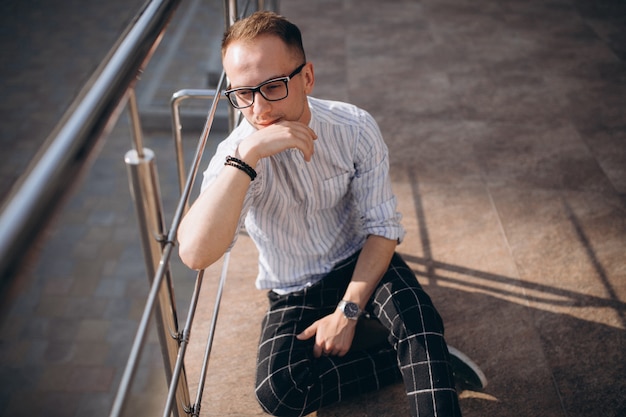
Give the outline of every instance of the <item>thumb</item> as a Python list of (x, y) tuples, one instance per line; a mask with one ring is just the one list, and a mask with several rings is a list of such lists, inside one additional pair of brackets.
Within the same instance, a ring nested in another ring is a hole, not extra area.
[(303, 331), (295, 337), (299, 340), (305, 340), (309, 339), (314, 336), (315, 336), (317, 329), (317, 321), (310, 326)]

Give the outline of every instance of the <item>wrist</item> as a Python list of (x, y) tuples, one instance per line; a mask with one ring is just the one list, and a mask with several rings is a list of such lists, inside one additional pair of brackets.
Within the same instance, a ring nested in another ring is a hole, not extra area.
[(253, 168), (248, 164), (244, 161), (238, 158), (230, 156), (226, 156), (225, 165), (234, 167), (238, 169), (248, 175), (252, 182), (256, 178), (257, 174), (254, 168)]
[(246, 146), (245, 142), (241, 142), (237, 148), (235, 152), (235, 156), (245, 162), (252, 167), (255, 168), (260, 158), (256, 156), (254, 152), (247, 146)]
[(343, 299), (338, 303), (337, 310), (341, 312), (344, 316), (346, 318), (350, 320), (357, 321), (363, 314), (362, 309), (355, 303), (351, 301)]

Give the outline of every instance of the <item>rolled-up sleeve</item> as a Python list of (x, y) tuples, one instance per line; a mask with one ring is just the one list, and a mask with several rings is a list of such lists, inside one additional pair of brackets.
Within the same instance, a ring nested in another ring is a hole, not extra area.
[(363, 231), (366, 235), (376, 235), (392, 240), (397, 240), (399, 244), (404, 237), (405, 231), (401, 224), (401, 215), (397, 210), (397, 199), (393, 193), (389, 176), (389, 166), (388, 149), (383, 140), (379, 127), (371, 115), (364, 111), (358, 139), (355, 144), (355, 176), (353, 180), (352, 189), (360, 216), (361, 224)]

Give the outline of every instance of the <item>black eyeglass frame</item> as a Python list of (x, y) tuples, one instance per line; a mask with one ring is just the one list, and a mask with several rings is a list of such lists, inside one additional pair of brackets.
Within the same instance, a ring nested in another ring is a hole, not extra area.
[[(289, 91), (288, 86), (288, 82), (302, 71), (306, 64), (306, 62), (296, 68), (292, 73), (287, 76), (270, 79), (265, 81), (254, 87), (241, 87), (225, 90), (224, 93), (233, 107), (237, 109), (244, 109), (252, 106), (255, 102), (255, 98), (257, 91), (266, 101), (278, 101), (283, 100), (288, 97)], [(286, 93), (284, 97), (277, 99), (268, 99), (261, 90), (265, 85), (279, 81), (285, 82)], [(233, 96), (231, 99), (231, 94), (235, 93), (246, 89), (252, 93), (252, 99), (250, 104), (242, 106), (237, 105)]]

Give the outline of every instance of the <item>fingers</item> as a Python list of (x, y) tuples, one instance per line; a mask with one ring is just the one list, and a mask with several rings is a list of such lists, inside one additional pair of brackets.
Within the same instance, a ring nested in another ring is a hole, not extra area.
[(318, 358), (322, 356), (328, 356), (335, 355), (340, 352), (335, 349), (332, 344), (322, 338), (317, 331), (319, 321), (314, 323), (299, 334), (295, 336), (299, 340), (307, 340), (315, 336), (316, 338), (313, 348), (313, 353), (314, 357)]
[(258, 131), (242, 142), (239, 146), (239, 151), (243, 156), (252, 154), (251, 161), (255, 163), (259, 159), (273, 155), (288, 149), (297, 149), (301, 151), (305, 160), (310, 161), (314, 152), (314, 142), (317, 138), (317, 134), (308, 126), (298, 122), (281, 121)]
[(317, 329), (317, 321), (310, 326), (304, 330), (304, 331), (297, 335), (296, 336), (297, 339), (302, 340), (307, 340), (316, 335)]
[(307, 126), (300, 123), (294, 123), (289, 125), (290, 133), (295, 140), (294, 147), (298, 149), (302, 152), (305, 161), (309, 162), (314, 154), (314, 142), (317, 138), (317, 134), (313, 130)]
[(322, 356), (343, 356), (347, 354), (351, 346), (354, 335), (354, 326), (349, 326), (341, 325), (342, 321), (347, 321), (342, 315), (329, 315), (315, 322), (295, 337), (299, 340), (307, 340), (315, 337), (313, 348), (313, 354), (316, 359)]
[(336, 351), (333, 345), (328, 341), (322, 339), (316, 338), (315, 344), (313, 348), (313, 354), (316, 359), (322, 356), (332, 356), (336, 355)]
[(315, 358), (318, 358), (324, 355), (328, 355), (328, 353), (327, 353), (322, 345), (317, 343), (317, 340), (316, 342), (313, 349), (313, 354)]
[(314, 345), (313, 351), (314, 357), (318, 358), (322, 356), (337, 356), (341, 357), (347, 354), (349, 347), (345, 348), (326, 342), (322, 341)]
[[(299, 340), (307, 340), (312, 337), (317, 336), (317, 329), (318, 323), (317, 321), (300, 333), (295, 336)], [(313, 351), (314, 357), (318, 358), (324, 355), (329, 354), (324, 350), (324, 346), (316, 339), (315, 343), (313, 347)]]

